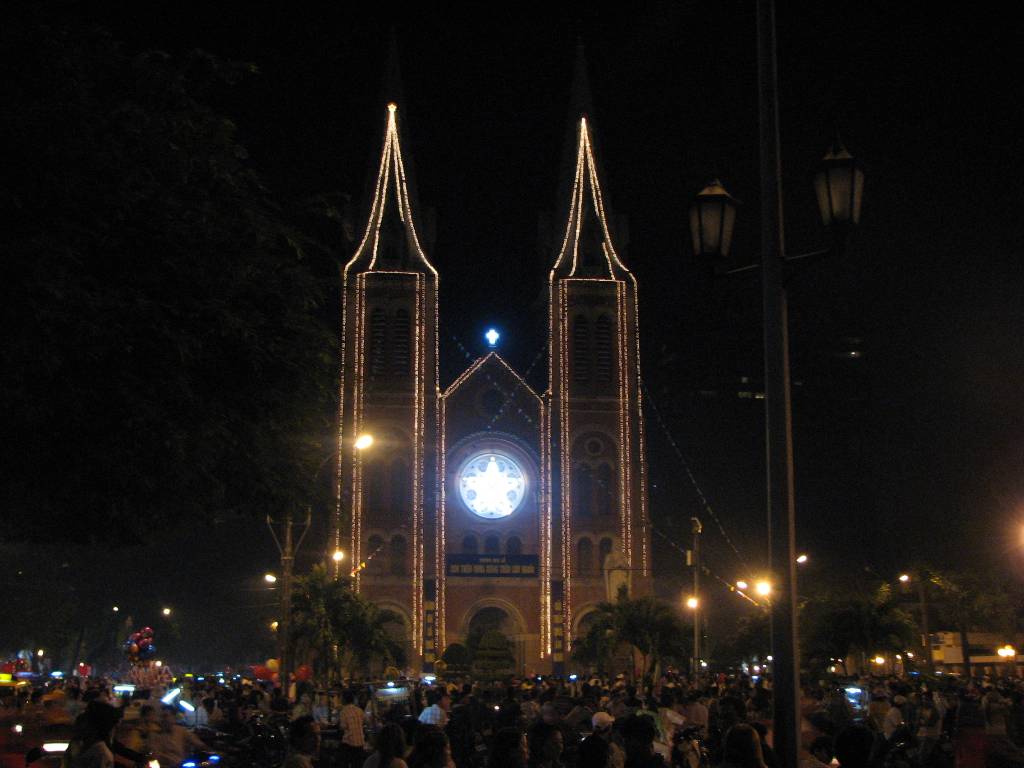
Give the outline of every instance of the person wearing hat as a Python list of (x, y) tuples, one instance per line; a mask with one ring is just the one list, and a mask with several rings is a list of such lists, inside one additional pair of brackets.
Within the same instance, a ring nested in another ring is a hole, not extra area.
[[(621, 746), (614, 740), (612, 729), (615, 719), (608, 712), (600, 711), (594, 714), (591, 720), (593, 731), (581, 744), (579, 752), (581, 759), (587, 754), (599, 757), (607, 752), (607, 762), (603, 764), (610, 768), (622, 768), (625, 764), (625, 753)], [(607, 745), (606, 749), (602, 748), (600, 744), (589, 743), (599, 741)]]

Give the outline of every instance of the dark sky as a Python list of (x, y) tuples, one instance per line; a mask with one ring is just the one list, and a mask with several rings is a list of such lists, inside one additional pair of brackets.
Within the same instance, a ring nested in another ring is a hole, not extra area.
[[(132, 50), (200, 48), (258, 65), (261, 73), (227, 104), (256, 165), (272, 185), (295, 193), (348, 192), (358, 199), (384, 123), (379, 94), (389, 27), (398, 33), (406, 101), (405, 148), (414, 161), (420, 200), (437, 211), (437, 240), (430, 254), (441, 273), (443, 383), (449, 382), (478, 350), (480, 334), (492, 322), (505, 330), (510, 361), (525, 369), (543, 346), (540, 324), (529, 320), (551, 259), (538, 248), (538, 215), (554, 209), (576, 35), (586, 42), (606, 191), (616, 213), (629, 217), (627, 260), (641, 284), (642, 366), (667, 430), (647, 414), (656, 526), (678, 540), (701, 505), (668, 439), (670, 433), (747, 566), (742, 566), (712, 520), (705, 519), (710, 567), (729, 581), (764, 566), (763, 440), (761, 402), (736, 395), (760, 387), (760, 294), (756, 277), (716, 279), (689, 253), (685, 220), (690, 198), (714, 175), (742, 202), (736, 252), (756, 261), (758, 229), (756, 48), (751, 2), (620, 4), (610, 7), (504, 4), (423, 4), (407, 12), (395, 4), (123, 3), (81, 13), (79, 19), (103, 23)], [(782, 137), (788, 245), (793, 253), (823, 245), (809, 183), (816, 164), (837, 131), (868, 170), (862, 230), (845, 258), (809, 267), (791, 290), (799, 541), (822, 571), (871, 569), (889, 576), (915, 558), (980, 562), (1021, 558), (1018, 529), (1024, 520), (1024, 310), (1022, 277), (1020, 23), (993, 15), (939, 15), (935, 5), (880, 3), (786, 3), (778, 18)], [(224, 532), (195, 531), (187, 556), (209, 582), (238, 583), (272, 564), (273, 548), (259, 523), (252, 523), (246, 554), (229, 553)], [(683, 573), (679, 554), (660, 543), (655, 552), (662, 575)]]

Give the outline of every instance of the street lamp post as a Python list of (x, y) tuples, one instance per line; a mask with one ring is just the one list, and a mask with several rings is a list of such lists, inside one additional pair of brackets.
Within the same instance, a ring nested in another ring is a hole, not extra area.
[(294, 525), (292, 511), (288, 511), (281, 526), (282, 530), (280, 538), (275, 528), (275, 524), (269, 514), (266, 521), (280, 553), (281, 565), (281, 615), (278, 625), (279, 675), (284, 696), (288, 698), (290, 687), (290, 672), (291, 668), (290, 647), (291, 602), (292, 598), (294, 557), (311, 525), (311, 510), (307, 508), (305, 521), (297, 542), (294, 541), (293, 530)]
[[(791, 257), (785, 254), (778, 107), (774, 0), (757, 0), (761, 220), (761, 261), (765, 394), (767, 497), (770, 566), (772, 575), (770, 604), (774, 691), (773, 745), (785, 768), (797, 768), (800, 740), (798, 636), (796, 622), (796, 567), (792, 429), (787, 304), (785, 277), (786, 262), (820, 257), (832, 252), (831, 248)], [(837, 143), (825, 157), (823, 170), (814, 181), (824, 224), (837, 237), (858, 223), (863, 192), (864, 175), (845, 148)], [(738, 205), (717, 180), (700, 192), (689, 214), (695, 252), (701, 256), (728, 257)]]
[(701, 624), (700, 577), (701, 566), (700, 557), (700, 536), (702, 532), (702, 524), (698, 518), (692, 516), (691, 521), (693, 540), (692, 558), (693, 574), (693, 595), (691, 605), (693, 613), (693, 658), (692, 673), (695, 682), (700, 672)]

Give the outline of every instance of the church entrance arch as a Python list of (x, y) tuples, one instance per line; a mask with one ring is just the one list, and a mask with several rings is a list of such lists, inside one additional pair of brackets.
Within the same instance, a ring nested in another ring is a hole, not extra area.
[(475, 647), (487, 632), (496, 632), (504, 636), (510, 643), (517, 673), (523, 673), (526, 659), (525, 636), (526, 626), (522, 616), (515, 606), (503, 600), (489, 598), (477, 602), (467, 612), (463, 622), (465, 642), (469, 646)]

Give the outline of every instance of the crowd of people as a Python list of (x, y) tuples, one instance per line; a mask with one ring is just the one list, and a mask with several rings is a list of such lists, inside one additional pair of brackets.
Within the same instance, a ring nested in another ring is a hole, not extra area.
[[(361, 684), (328, 693), (300, 685), (293, 704), (279, 690), (240, 680), (184, 681), (179, 695), (189, 706), (163, 703), (163, 689), (119, 697), (103, 681), (80, 687), (70, 683), (14, 704), (55, 722), (73, 723), (73, 737), (64, 762), (66, 768), (112, 768), (120, 753), (131, 766), (152, 757), (165, 768), (178, 768), (194, 750), (210, 748), (197, 734), (239, 734), (253, 718), (273, 718), (281, 724), (282, 751), (266, 763), (271, 768), (477, 768), (780, 768), (771, 735), (772, 691), (770, 677), (711, 675), (694, 681), (672, 673), (641, 686), (622, 678), (588, 680), (545, 678), (483, 685), (468, 679), (392, 681), (380, 686)], [(967, 681), (951, 678), (894, 678), (856, 678), (803, 688), (799, 768), (998, 768), (1024, 763), (1024, 681), (1013, 679)]]
[[(690, 682), (683, 676), (667, 675), (646, 686), (635, 686), (623, 679), (575, 681), (533, 680), (494, 689), (461, 679), (434, 686), (412, 684), (410, 696), (380, 711), (369, 691), (348, 690), (337, 718), (324, 718), (309, 698), (299, 700), (299, 717), (293, 720), (294, 744), (312, 745), (319, 730), (340, 727), (342, 746), (335, 763), (340, 768), (640, 768), (723, 766), (727, 768), (779, 768), (771, 737), (772, 692), (770, 679), (717, 676)], [(803, 768), (904, 768), (983, 768), (1024, 764), (1024, 682), (1010, 679), (964, 683), (951, 678), (938, 680), (864, 678), (803, 688), (799, 765)], [(293, 768), (305, 768), (317, 755), (296, 748)]]

